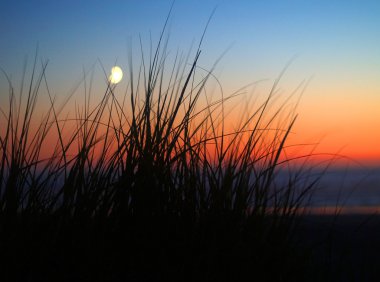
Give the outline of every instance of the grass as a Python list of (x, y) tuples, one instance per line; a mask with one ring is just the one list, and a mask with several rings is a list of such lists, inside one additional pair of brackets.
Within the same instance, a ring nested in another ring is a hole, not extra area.
[[(134, 54), (130, 53), (128, 86), (124, 96), (120, 98), (116, 86), (108, 82), (101, 100), (94, 104), (86, 72), (84, 81), (84, 105), (75, 104), (73, 117), (65, 113), (69, 100), (60, 105), (51, 93), (46, 75), (47, 62), (39, 63), (36, 54), (29, 82), (24, 77), (18, 94), (4, 71), (9, 87), (9, 103), (1, 107), (0, 140), (0, 263), (4, 268), (3, 277), (23, 281), (76, 281), (95, 279), (108, 281), (238, 281), (249, 277), (263, 281), (295, 281), (304, 279), (307, 272), (309, 251), (296, 246), (295, 220), (319, 179), (308, 178), (308, 171), (302, 168), (287, 175), (286, 181), (278, 181), (278, 170), (289, 167), (292, 161), (283, 157), (288, 137), (296, 120), (295, 107), (289, 101), (302, 92), (302, 87), (282, 101), (278, 92), (279, 76), (264, 101), (249, 104), (238, 122), (232, 127), (228, 124), (229, 106), (243, 97), (244, 88), (227, 96), (221, 90), (219, 99), (212, 99), (208, 86), (211, 80), (219, 84), (213, 73), (214, 65), (207, 72), (197, 64), (201, 55), (201, 43), (198, 49), (184, 57), (177, 53), (169, 62), (168, 43), (163, 32), (155, 48), (146, 56), (141, 42), (141, 59), (136, 69)], [(38, 109), (41, 90), (47, 93), (48, 109), (43, 115)]]

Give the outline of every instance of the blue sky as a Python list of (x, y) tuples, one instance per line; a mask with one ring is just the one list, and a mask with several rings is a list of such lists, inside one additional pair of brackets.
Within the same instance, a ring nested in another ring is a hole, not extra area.
[[(224, 1), (220, 0), (194, 1), (179, 0), (175, 2), (171, 22), (172, 47), (186, 49), (191, 41), (199, 39), (206, 22), (214, 7), (218, 7), (208, 30), (203, 49), (203, 58), (206, 64), (212, 63), (220, 54), (232, 44), (232, 48), (225, 58), (225, 65), (233, 66), (246, 72), (249, 68), (252, 74), (273, 75), (295, 54), (300, 56), (299, 63), (309, 68), (311, 73), (333, 69), (337, 72), (344, 72), (352, 64), (359, 65), (369, 70), (377, 67), (380, 60), (380, 28), (380, 1)], [(126, 57), (127, 41), (131, 38), (137, 40), (139, 33), (145, 39), (149, 38), (149, 32), (157, 38), (172, 1), (38, 1), (12, 1), (4, 0), (1, 5), (0, 20), (1, 46), (0, 63), (7, 70), (17, 68), (17, 61), (21, 66), (24, 54), (32, 55), (37, 44), (40, 46), (40, 54), (66, 69), (79, 68), (92, 62), (99, 58), (106, 63)]]

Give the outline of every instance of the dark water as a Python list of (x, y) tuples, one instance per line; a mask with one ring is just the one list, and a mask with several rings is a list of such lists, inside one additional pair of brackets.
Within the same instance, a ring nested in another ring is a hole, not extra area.
[[(368, 169), (356, 168), (341, 169), (332, 168), (324, 172), (313, 170), (303, 172), (299, 178), (300, 180), (295, 188), (301, 190), (316, 179), (317, 181), (312, 191), (311, 198), (304, 204), (311, 207), (318, 213), (324, 210), (327, 214), (333, 212), (337, 207), (342, 209), (342, 213), (371, 213), (376, 212), (380, 214), (380, 167)], [(282, 184), (287, 182), (290, 175), (295, 175), (295, 172), (283, 171), (279, 171), (277, 175), (277, 183)]]
[(369, 206), (380, 206), (380, 168), (376, 169), (348, 169), (346, 170), (342, 169), (330, 170), (323, 175), (320, 183), (314, 194), (312, 203), (313, 205), (332, 206), (336, 205), (368, 207)]

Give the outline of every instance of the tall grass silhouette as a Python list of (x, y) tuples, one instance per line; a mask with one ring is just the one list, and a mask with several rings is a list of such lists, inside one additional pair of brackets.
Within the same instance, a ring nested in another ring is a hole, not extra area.
[[(4, 71), (9, 87), (9, 103), (1, 106), (0, 143), (0, 224), (2, 265), (9, 268), (5, 273), (21, 281), (50, 280), (69, 281), (93, 278), (138, 281), (209, 281), (222, 280), (237, 281), (247, 275), (256, 278), (263, 276), (269, 281), (284, 281), (298, 278), (303, 275), (299, 268), (306, 263), (304, 253), (295, 248), (293, 243), (295, 218), (302, 208), (317, 180), (305, 177), (303, 169), (288, 174), (286, 181), (277, 181), (277, 171), (292, 161), (283, 157), (287, 139), (296, 120), (295, 107), (289, 101), (303, 91), (302, 87), (285, 99), (279, 99), (278, 86), (282, 73), (263, 102), (250, 103), (234, 127), (228, 126), (228, 103), (241, 99), (244, 88), (226, 96), (221, 89), (219, 99), (211, 99), (208, 87), (210, 80), (219, 83), (213, 73), (216, 64), (207, 71), (198, 65), (202, 47), (183, 57), (179, 52), (169, 60), (168, 42), (163, 31), (155, 49), (146, 55), (141, 41), (141, 53), (136, 58), (131, 52), (129, 58), (129, 80), (125, 95), (120, 98), (116, 86), (108, 81), (103, 97), (94, 105), (86, 78), (84, 78), (84, 104), (73, 107), (74, 117), (66, 114), (67, 100), (60, 105), (50, 91), (46, 74), (47, 62), (39, 63), (36, 54), (29, 82), (24, 77), (18, 95), (10, 79)], [(38, 109), (41, 88), (47, 93), (49, 107), (43, 115)], [(134, 60), (141, 58), (136, 68)]]

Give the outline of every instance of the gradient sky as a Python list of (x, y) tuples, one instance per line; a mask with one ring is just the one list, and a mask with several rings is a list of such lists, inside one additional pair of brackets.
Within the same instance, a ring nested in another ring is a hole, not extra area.
[[(217, 72), (226, 93), (250, 82), (269, 78), (270, 86), (293, 55), (297, 57), (286, 73), (281, 86), (288, 93), (303, 80), (313, 77), (299, 108), (299, 118), (291, 141), (297, 143), (322, 141), (318, 148), (320, 152), (335, 153), (342, 149), (341, 153), (364, 164), (380, 165), (380, 1), (296, 1), (176, 0), (170, 21), (171, 48), (187, 50), (193, 41), (197, 42), (213, 9), (217, 7), (205, 37), (200, 64), (209, 67), (227, 49), (231, 47), (220, 63)], [(83, 67), (88, 68), (99, 58), (107, 69), (116, 62), (121, 66), (127, 65), (127, 47), (130, 40), (137, 42), (139, 34), (147, 41), (151, 32), (153, 40), (157, 39), (171, 5), (172, 0), (128, 1), (62, 1), (54, 0), (16, 1), (2, 0), (0, 4), (0, 66), (15, 79), (15, 85), (22, 71), (23, 59), (27, 54), (31, 61), (38, 43), (40, 56), (50, 60), (47, 72), (51, 87), (63, 96), (66, 89), (71, 88), (82, 74)], [(6, 95), (3, 76), (1, 82), (1, 95)]]

